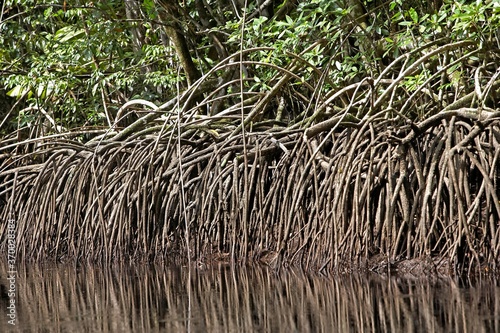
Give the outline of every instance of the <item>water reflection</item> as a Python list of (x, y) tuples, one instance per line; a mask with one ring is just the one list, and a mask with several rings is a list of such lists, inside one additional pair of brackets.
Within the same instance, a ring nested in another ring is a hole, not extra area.
[[(7, 323), (5, 298), (3, 299), (0, 314), (0, 331), (25, 332), (249, 332), (487, 332), (500, 332), (500, 288), (497, 283), (485, 282), (476, 287), (463, 288), (451, 281), (436, 283), (412, 282), (376, 277), (347, 276), (339, 278), (310, 277), (293, 271), (276, 273), (261, 267), (232, 269), (224, 266), (201, 270), (197, 269), (141, 266), (135, 267), (115, 267), (110, 269), (61, 266), (43, 267), (18, 265), (17, 281), (18, 324), (13, 329)], [(1, 283), (6, 285), (6, 264), (0, 262)]]

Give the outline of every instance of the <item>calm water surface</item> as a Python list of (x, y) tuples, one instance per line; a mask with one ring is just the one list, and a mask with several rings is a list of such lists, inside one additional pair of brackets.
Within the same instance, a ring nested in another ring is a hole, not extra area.
[(332, 277), (310, 276), (294, 271), (275, 272), (263, 267), (234, 268), (223, 266), (210, 269), (191, 269), (184, 267), (145, 266), (102, 268), (91, 267), (18, 265), (16, 279), (17, 309), (17, 325), (13, 327), (7, 323), (8, 287), (6, 263), (0, 262), (1, 283), (0, 332), (287, 332), (500, 332), (500, 285), (493, 281), (483, 281), (467, 287), (451, 280), (433, 282), (401, 280), (376, 276), (352, 276)]

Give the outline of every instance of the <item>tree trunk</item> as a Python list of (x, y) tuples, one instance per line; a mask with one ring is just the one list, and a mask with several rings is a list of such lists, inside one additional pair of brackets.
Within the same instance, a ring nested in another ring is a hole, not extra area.
[(163, 11), (159, 10), (159, 18), (166, 24), (165, 31), (168, 37), (172, 43), (175, 49), (182, 67), (183, 67), (189, 86), (191, 84), (201, 77), (201, 75), (194, 63), (191, 56), (187, 42), (183, 33), (183, 30), (180, 21), (181, 15), (178, 9), (178, 3), (170, 0), (158, 0), (154, 1), (162, 8), (164, 9)]

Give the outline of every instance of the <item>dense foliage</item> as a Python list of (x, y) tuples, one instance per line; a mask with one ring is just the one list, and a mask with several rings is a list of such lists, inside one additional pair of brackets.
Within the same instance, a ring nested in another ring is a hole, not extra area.
[[(167, 2), (149, 0), (109, 1), (104, 2), (24, 1), (4, 1), (0, 21), (0, 91), (4, 96), (2, 107), (2, 134), (6, 135), (16, 129), (38, 136), (81, 126), (108, 126), (113, 125), (118, 108), (130, 99), (141, 99), (161, 103), (171, 98), (228, 56), (242, 49), (265, 46), (269, 48), (251, 54), (248, 59), (285, 67), (299, 54), (310, 65), (308, 71), (296, 73), (307, 83), (313, 68), (330, 68), (322, 90), (331, 90), (359, 81), (367, 76), (374, 77), (401, 54), (408, 54), (408, 62), (415, 61), (418, 55), (409, 52), (432, 41), (441, 40), (441, 44), (469, 40), (480, 46), (482, 53), (494, 52), (480, 65), (478, 54), (472, 55), (447, 68), (441, 81), (430, 87), (433, 92), (441, 95), (449, 90), (450, 85), (465, 85), (473, 79), (473, 69), (481, 65), (484, 69), (496, 56), (491, 44), (497, 41), (500, 6), (494, 1), (435, 1), (429, 2), (409, 1), (291, 1), (249, 1), (245, 12), (243, 1), (197, 1)], [(405, 78), (407, 91), (413, 91), (446, 64), (435, 57)], [(272, 67), (260, 66), (247, 74), (246, 90), (268, 90), (276, 74)], [(451, 51), (445, 60), (451, 63), (462, 55)], [(186, 48), (177, 47), (175, 32)], [(292, 89), (305, 94), (296, 84)], [(186, 73), (190, 73), (190, 80), (186, 80)]]

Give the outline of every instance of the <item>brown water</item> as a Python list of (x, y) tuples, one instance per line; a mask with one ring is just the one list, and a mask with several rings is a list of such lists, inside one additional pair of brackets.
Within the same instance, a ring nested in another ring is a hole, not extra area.
[(7, 265), (0, 262), (2, 290), (0, 317), (0, 332), (257, 332), (500, 332), (500, 286), (494, 282), (479, 282), (476, 286), (462, 287), (450, 280), (434, 283), (422, 281), (403, 281), (375, 276), (350, 276), (334, 277), (308, 276), (294, 271), (274, 272), (263, 267), (235, 268), (224, 266), (209, 269), (197, 269), (143, 266), (106, 268), (59, 266), (42, 267), (17, 265), (16, 285), (16, 326), (8, 325), (7, 311), (9, 282), (6, 278)]

